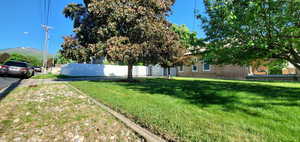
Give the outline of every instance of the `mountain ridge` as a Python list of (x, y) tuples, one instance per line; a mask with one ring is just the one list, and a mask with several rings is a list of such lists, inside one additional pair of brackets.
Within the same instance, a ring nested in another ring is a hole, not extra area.
[[(35, 48), (29, 47), (15, 47), (17, 48), (12, 48), (0, 49), (0, 53), (4, 53), (13, 54), (13, 53), (20, 54), (26, 56), (31, 56), (35, 57), (39, 59), (42, 59), (43, 55), (43, 52), (40, 50)], [(48, 54), (49, 58), (50, 57), (54, 56), (52, 54)]]

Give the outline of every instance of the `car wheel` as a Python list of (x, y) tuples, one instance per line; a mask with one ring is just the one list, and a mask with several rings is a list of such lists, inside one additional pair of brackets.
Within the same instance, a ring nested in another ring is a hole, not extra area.
[(28, 74), (26, 77), (26, 79), (29, 79), (32, 75), (33, 74)]
[(24, 74), (26, 75), (22, 76), (22, 79), (29, 79), (30, 77), (30, 75), (28, 74)]

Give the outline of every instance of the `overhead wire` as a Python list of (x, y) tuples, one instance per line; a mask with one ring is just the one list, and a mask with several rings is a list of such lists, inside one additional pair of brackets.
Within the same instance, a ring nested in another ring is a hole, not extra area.
[(47, 59), (48, 55), (47, 55), (49, 44), (50, 40), (49, 42), (49, 37), (48, 33), (49, 29), (51, 29), (52, 28), (48, 26), (49, 22), (49, 19), (51, 11), (51, 2), (53, 1), (49, 0), (38, 0), (40, 1), (41, 13), (41, 22), (42, 28), (45, 30), (41, 33), (45, 34), (45, 41), (43, 46), (42, 44), (42, 48), (41, 46), (43, 53), (43, 67), (45, 67), (47, 63)]
[[(40, 10), (39, 8), (40, 18), (40, 24), (43, 25), (45, 24), (45, 11), (46, 7), (45, 2), (47, 0), (38, 0), (39, 2), (39, 6)], [(43, 50), (43, 45), (44, 47), (43, 42), (41, 42), (41, 47), (40, 48), (42, 52)], [(45, 31), (41, 30), (41, 36), (44, 36), (44, 32)]]
[(46, 25), (50, 24), (49, 23), (49, 18), (50, 14), (51, 10), (50, 12), (51, 6), (51, 0), (48, 0), (47, 7), (46, 20)]
[(41, 12), (40, 10), (41, 18), (41, 24), (44, 25), (48, 25), (49, 23), (49, 19), (51, 12), (51, 8), (52, 0), (39, 0), (40, 2), (40, 8)]
[(193, 30), (195, 30), (196, 22), (197, 6), (197, 0), (194, 0), (194, 4), (193, 15)]

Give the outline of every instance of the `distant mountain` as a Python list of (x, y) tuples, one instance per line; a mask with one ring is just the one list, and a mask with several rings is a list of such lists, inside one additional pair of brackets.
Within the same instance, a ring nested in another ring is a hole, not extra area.
[[(40, 59), (42, 59), (43, 54), (42, 51), (34, 48), (28, 47), (19, 47), (15, 48), (10, 48), (4, 49), (0, 49), (0, 53), (7, 53), (11, 54), (15, 53), (20, 54), (27, 56), (31, 56), (36, 57)], [(51, 57), (54, 55), (48, 54), (49, 57)]]

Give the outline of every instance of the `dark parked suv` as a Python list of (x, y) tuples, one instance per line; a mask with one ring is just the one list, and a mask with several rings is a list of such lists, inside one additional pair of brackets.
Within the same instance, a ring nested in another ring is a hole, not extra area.
[(0, 65), (0, 75), (8, 75), (19, 76), (25, 78), (29, 78), (34, 75), (34, 70), (32, 66), (27, 63), (23, 62), (11, 61), (9, 61), (4, 64), (5, 65)]

